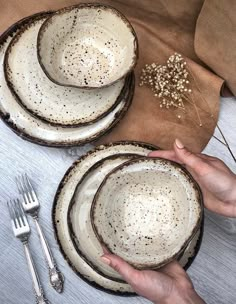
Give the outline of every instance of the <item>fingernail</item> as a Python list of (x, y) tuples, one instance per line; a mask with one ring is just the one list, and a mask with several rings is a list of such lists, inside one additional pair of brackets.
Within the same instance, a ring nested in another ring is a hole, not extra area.
[(108, 265), (112, 264), (111, 263), (110, 259), (106, 258), (108, 257), (102, 256), (100, 258), (102, 261), (103, 262)]
[(179, 149), (183, 149), (184, 147), (183, 143), (178, 139), (175, 140), (175, 144)]

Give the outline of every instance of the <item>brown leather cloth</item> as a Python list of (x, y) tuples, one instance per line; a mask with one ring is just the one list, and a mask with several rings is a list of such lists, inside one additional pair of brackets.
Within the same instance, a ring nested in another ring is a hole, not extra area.
[(199, 58), (203, 61), (217, 74), (226, 80), (227, 85), (234, 95), (236, 96), (236, 16), (235, 18), (236, 10), (236, 0), (226, 0), (222, 1), (216, 0), (205, 0), (201, 12), (197, 21), (195, 37), (195, 50)]
[[(137, 34), (139, 42), (139, 60), (135, 69), (136, 79), (136, 87), (133, 103), (123, 120), (107, 135), (97, 143), (103, 143), (118, 140), (138, 140), (152, 143), (164, 148), (170, 148), (176, 136), (182, 140), (186, 146), (196, 152), (200, 151), (205, 147), (212, 135), (217, 121), (219, 109), (219, 96), (223, 80), (207, 69), (205, 64), (199, 59), (194, 50), (194, 38), (197, 19), (203, 4), (204, 0), (154, 0), (106, 0), (102, 1), (89, 1), (109, 4), (118, 9), (130, 20)], [(168, 57), (176, 51), (185, 56), (189, 67), (195, 79), (192, 83), (193, 93), (202, 123), (200, 128), (196, 110), (192, 104), (186, 103), (186, 114), (177, 111), (160, 109), (158, 100), (153, 95), (149, 88), (138, 86), (141, 68), (147, 63), (157, 62), (164, 65)], [(4, 31), (9, 26), (22, 17), (44, 10), (54, 9), (78, 3), (80, 1), (66, 0), (42, 0), (38, 1), (32, 0), (0, 0), (0, 31)], [(205, 19), (211, 22), (212, 17), (206, 14)], [(200, 57), (209, 65), (205, 57)], [(198, 51), (197, 43), (195, 39), (195, 45)], [(181, 119), (176, 117), (181, 114)], [(206, 52), (213, 50), (210, 48)], [(211, 3), (211, 0), (205, 2)]]

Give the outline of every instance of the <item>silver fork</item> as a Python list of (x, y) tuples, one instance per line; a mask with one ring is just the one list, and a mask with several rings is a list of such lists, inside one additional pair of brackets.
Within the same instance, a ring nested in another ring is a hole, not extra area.
[(57, 292), (61, 293), (63, 289), (64, 277), (58, 269), (47, 241), (38, 220), (38, 217), (40, 205), (35, 192), (27, 175), (25, 174), (20, 177), (16, 178), (16, 181), (19, 193), (20, 193), (23, 199), (22, 204), (24, 209), (26, 213), (30, 214), (33, 218), (35, 222), (37, 230), (45, 257), (49, 270), (50, 282), (52, 286)]
[(29, 269), (30, 272), (32, 277), (34, 290), (35, 291), (36, 301), (37, 304), (50, 304), (50, 302), (45, 298), (43, 290), (41, 286), (37, 272), (29, 249), (28, 242), (30, 234), (30, 228), (26, 217), (23, 209), (18, 199), (16, 200), (10, 201), (7, 203), (11, 220), (14, 235), (18, 238), (20, 239), (20, 240), (23, 244), (28, 265)]

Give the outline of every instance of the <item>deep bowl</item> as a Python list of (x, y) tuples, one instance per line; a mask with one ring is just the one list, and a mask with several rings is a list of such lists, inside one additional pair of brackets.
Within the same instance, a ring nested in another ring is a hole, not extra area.
[(123, 78), (133, 69), (136, 64), (138, 53), (138, 45), (136, 35), (130, 23), (122, 14), (112, 7), (99, 4), (81, 4), (75, 6), (64, 8), (59, 10), (44, 22), (39, 31), (37, 43), (37, 51), (39, 61), (44, 71), (51, 80), (60, 85), (91, 89), (108, 86)]
[(162, 159), (145, 157), (139, 159), (131, 160), (118, 167), (108, 174), (99, 188), (94, 198), (91, 209), (91, 222), (98, 239), (113, 253), (118, 255), (138, 269), (156, 269), (179, 257), (197, 232), (201, 224), (203, 210), (202, 197), (200, 189), (195, 181), (189, 173), (180, 165), (170, 161)]

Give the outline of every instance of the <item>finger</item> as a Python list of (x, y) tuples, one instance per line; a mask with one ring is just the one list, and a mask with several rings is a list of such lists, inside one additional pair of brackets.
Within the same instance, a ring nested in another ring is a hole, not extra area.
[(203, 170), (204, 172), (206, 168), (205, 168), (207, 164), (204, 159), (186, 149), (180, 140), (176, 139), (174, 145), (174, 150), (176, 154), (176, 155), (179, 159), (181, 161), (187, 166), (192, 169), (197, 173), (201, 173), (200, 174), (204, 173)]
[(127, 282), (131, 285), (135, 282), (135, 283), (138, 281), (136, 277), (140, 275), (140, 271), (139, 271), (135, 269), (121, 258), (115, 255), (109, 254), (103, 254), (105, 255), (101, 256), (101, 260), (108, 265), (118, 272), (124, 279)]
[(174, 161), (179, 163), (180, 162), (178, 158), (177, 159), (176, 154), (174, 150), (157, 150), (159, 151), (154, 151), (149, 153), (148, 156), (151, 157), (158, 157)]

